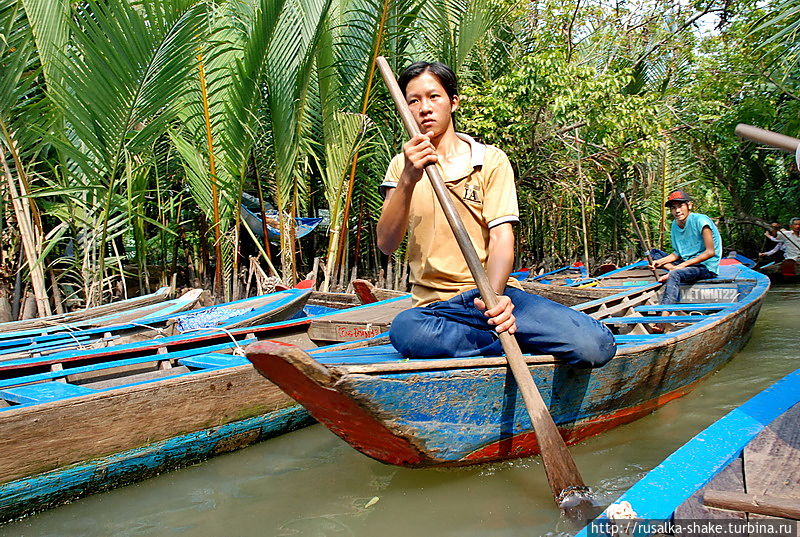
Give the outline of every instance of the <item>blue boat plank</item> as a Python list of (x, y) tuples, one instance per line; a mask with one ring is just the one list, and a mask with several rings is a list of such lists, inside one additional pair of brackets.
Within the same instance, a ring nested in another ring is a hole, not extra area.
[(708, 315), (682, 315), (660, 316), (654, 315), (652, 316), (644, 316), (638, 317), (634, 316), (626, 317), (613, 317), (601, 319), (604, 324), (610, 324), (614, 325), (621, 324), (639, 324), (684, 323), (696, 323), (712, 317)]
[(189, 367), (203, 369), (226, 367), (231, 367), (250, 364), (246, 357), (227, 354), (216, 354), (202, 354), (177, 360), (179, 364)]
[(53, 401), (95, 393), (98, 391), (85, 387), (59, 382), (50, 381), (0, 390), (0, 397), (10, 402), (21, 404), (35, 404)]

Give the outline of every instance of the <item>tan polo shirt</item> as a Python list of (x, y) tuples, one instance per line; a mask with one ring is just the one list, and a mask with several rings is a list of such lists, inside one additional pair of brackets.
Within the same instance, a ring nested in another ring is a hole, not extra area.
[[(414, 187), (410, 208), (408, 230), (408, 256), (414, 306), (424, 306), (440, 300), (447, 300), (459, 293), (477, 287), (426, 175)], [(513, 171), (506, 155), (498, 148), (481, 144), (469, 136), (458, 133), (459, 137), (471, 145), (471, 166), (464, 169), (445, 169), (438, 164), (446, 185), (451, 192), (455, 207), (465, 226), (480, 259), (485, 267), (488, 258), (489, 232), (491, 228), (504, 223), (515, 223), (520, 220)], [(401, 152), (392, 159), (381, 187), (382, 191), (396, 186), (404, 167), (404, 156)], [(520, 288), (516, 279), (509, 277), (509, 285)]]

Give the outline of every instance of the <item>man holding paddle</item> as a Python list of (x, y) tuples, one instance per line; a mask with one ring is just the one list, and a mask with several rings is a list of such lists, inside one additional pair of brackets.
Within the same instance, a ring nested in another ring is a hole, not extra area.
[[(455, 132), (453, 115), (459, 105), (456, 76), (445, 64), (418, 62), (407, 68), (398, 79), (400, 87), (421, 133), (407, 142), (390, 164), (382, 188), (386, 193), (378, 228), (378, 245), (387, 254), (397, 249), (408, 231), (408, 251), (414, 308), (398, 315), (392, 323), (390, 338), (394, 346), (407, 357), (418, 358), (445, 356), (461, 357), (504, 354), (497, 334), (505, 331), (516, 335), (523, 352), (553, 355), (573, 365), (584, 367), (601, 366), (613, 357), (616, 349), (612, 334), (604, 325), (581, 313), (541, 297), (524, 293), (510, 275), (514, 260), (513, 224), (519, 220), (513, 171), (505, 154), (497, 148), (481, 144), (470, 137)], [(440, 171), (466, 229), (498, 297), (497, 305), (489, 310), (478, 296), (475, 282), (428, 181), (422, 181), (424, 167), (434, 163)]]

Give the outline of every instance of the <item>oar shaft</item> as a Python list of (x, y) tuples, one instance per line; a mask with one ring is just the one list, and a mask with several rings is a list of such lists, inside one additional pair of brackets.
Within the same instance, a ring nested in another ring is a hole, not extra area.
[[(651, 267), (655, 264), (649, 246), (644, 237), (639, 227), (638, 222), (628, 201), (624, 193), (619, 193), (622, 199), (626, 208), (640, 243), (643, 248), (645, 248), (646, 252), (645, 256)], [(654, 267), (653, 269), (654, 276), (657, 282), (659, 277)]]
[[(574, 487), (583, 487), (584, 483), (572, 458), (557, 428), (550, 415), (525, 363), (520, 349), (515, 337), (507, 332), (502, 332), (499, 337), (514, 377), (520, 389), (533, 426), (536, 433), (549, 482), (554, 495), (558, 498), (564, 490)], [(436, 195), (477, 286), (483, 300), (489, 309), (497, 305), (498, 299), (481, 262), (463, 225), (439, 171), (435, 165), (427, 165), (425, 170)], [(408, 134), (412, 137), (420, 133), (418, 126), (395, 79), (394, 74), (384, 57), (378, 57), (377, 63)]]
[(746, 124), (738, 124), (735, 129), (735, 133), (740, 137), (743, 138), (780, 149), (790, 153), (795, 153), (800, 145), (800, 139), (795, 138), (771, 131)]

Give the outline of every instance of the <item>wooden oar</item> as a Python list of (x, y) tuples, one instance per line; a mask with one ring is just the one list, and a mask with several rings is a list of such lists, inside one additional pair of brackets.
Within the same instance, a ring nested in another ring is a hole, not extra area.
[(800, 139), (745, 124), (738, 124), (735, 129), (735, 134), (742, 138), (746, 139), (777, 148), (790, 153), (796, 153), (800, 144)]
[[(794, 154), (798, 168), (800, 168), (800, 139), (745, 124), (738, 124), (735, 129), (735, 134), (742, 138), (757, 142), (758, 143), (771, 146), (782, 150)], [(789, 241), (799, 248), (800, 246), (789, 234), (784, 234)]]
[[(501, 332), (499, 336), (509, 365), (520, 390), (538, 440), (548, 481), (556, 500), (560, 504), (573, 493), (586, 493), (587, 489), (571, 456), (534, 382), (515, 337), (507, 332)], [(425, 170), (462, 253), (484, 301), (489, 309), (497, 305), (498, 299), (457, 211), (436, 165), (427, 165)], [(385, 58), (381, 56), (376, 61), (409, 136), (413, 137), (420, 132), (392, 71)]]
[(659, 276), (654, 266), (654, 261), (649, 247), (639, 227), (638, 222), (628, 201), (624, 193), (619, 193), (624, 203), (633, 225), (635, 231), (638, 237), (640, 243), (646, 252), (645, 256), (649, 264), (652, 268), (655, 280), (658, 282)]

